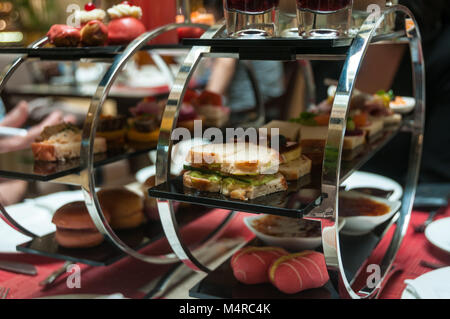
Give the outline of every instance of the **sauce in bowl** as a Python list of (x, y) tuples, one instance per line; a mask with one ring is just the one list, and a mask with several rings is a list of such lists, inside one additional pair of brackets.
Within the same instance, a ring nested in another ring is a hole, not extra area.
[(284, 238), (289, 237), (300, 238), (317, 237), (321, 237), (321, 227), (319, 222), (311, 221), (300, 219), (285, 217), (271, 215), (267, 215), (263, 217), (256, 219), (252, 221), (252, 226), (259, 232), (271, 236)]
[(342, 196), (340, 196), (339, 201), (339, 215), (343, 217), (369, 216), (381, 216), (386, 214), (390, 211), (390, 207), (386, 204), (375, 201), (371, 199), (360, 197), (362, 198), (353, 198)]

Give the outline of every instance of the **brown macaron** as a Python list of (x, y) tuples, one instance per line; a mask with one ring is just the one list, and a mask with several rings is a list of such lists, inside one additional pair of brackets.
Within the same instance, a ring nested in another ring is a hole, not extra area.
[(115, 188), (111, 189), (105, 189), (98, 192), (98, 196), (101, 206), (106, 208), (111, 214), (111, 222), (110, 224), (113, 229), (129, 229), (138, 227), (144, 223), (145, 219), (143, 211), (143, 199), (137, 194), (124, 188)]
[[(104, 239), (103, 235), (99, 232), (91, 218), (84, 202), (79, 201), (66, 204), (57, 210), (53, 216), (52, 223), (56, 225), (57, 229), (55, 234), (55, 238), (59, 245), (68, 248), (88, 248), (100, 245)], [(109, 223), (110, 220), (110, 214), (107, 209), (103, 209), (103, 213)]]

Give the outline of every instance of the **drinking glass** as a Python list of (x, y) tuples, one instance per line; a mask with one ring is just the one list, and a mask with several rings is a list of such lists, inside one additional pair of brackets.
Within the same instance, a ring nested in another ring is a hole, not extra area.
[(274, 36), (276, 33), (275, 18), (276, 16), (275, 11), (278, 4), (278, 0), (223, 0), (223, 4), (226, 21), (228, 35), (234, 37), (261, 37)]
[(304, 37), (310, 37), (333, 38), (346, 36), (350, 27), (352, 11), (353, 0), (297, 0), (297, 14), (299, 26), (299, 34)]
[(277, 26), (278, 32), (281, 37), (298, 37), (298, 26), (297, 11), (296, 0), (279, 0)]

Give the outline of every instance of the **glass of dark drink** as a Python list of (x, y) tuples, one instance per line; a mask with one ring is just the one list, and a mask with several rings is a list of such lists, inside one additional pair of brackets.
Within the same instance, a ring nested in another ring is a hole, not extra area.
[(297, 14), (299, 26), (299, 34), (304, 37), (336, 38), (337, 37), (346, 36), (350, 27), (352, 11), (353, 0), (297, 0)]
[(224, 13), (225, 15), (228, 35), (234, 37), (263, 37), (274, 36), (276, 33), (275, 18), (275, 12), (279, 0), (223, 0)]

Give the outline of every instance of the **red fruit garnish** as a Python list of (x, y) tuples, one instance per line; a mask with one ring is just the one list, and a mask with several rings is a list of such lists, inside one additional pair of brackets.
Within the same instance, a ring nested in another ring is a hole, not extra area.
[(85, 11), (92, 11), (96, 9), (96, 5), (94, 3), (90, 2), (86, 4), (85, 7)]
[(121, 4), (132, 6), (132, 5), (131, 1), (125, 1), (121, 2)]

